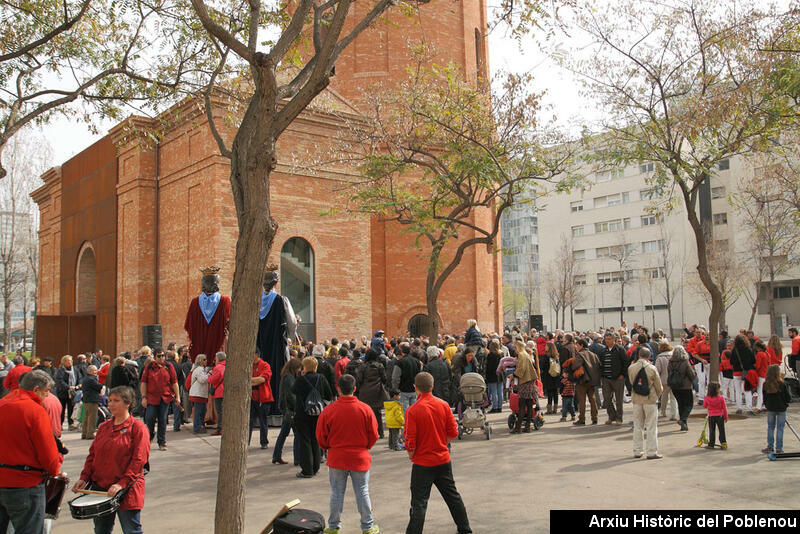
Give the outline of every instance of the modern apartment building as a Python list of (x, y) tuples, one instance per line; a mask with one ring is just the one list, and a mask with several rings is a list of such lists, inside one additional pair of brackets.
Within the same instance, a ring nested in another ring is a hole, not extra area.
[(541, 281), (539, 263), (538, 219), (536, 206), (531, 197), (507, 210), (501, 216), (502, 245), (504, 252), (502, 263), (502, 272), (504, 288), (504, 323), (527, 324), (530, 314), (540, 314), (540, 300)]
[[(657, 191), (647, 182), (655, 170), (652, 163), (594, 172), (587, 168), (587, 187), (568, 194), (548, 195), (538, 211), (539, 247), (537, 270), (563, 272), (564, 262), (560, 249), (565, 241), (569, 243), (574, 261), (573, 281), (580, 293), (561, 321), (547, 295), (547, 281), (543, 280), (540, 302), (546, 327), (571, 327), (570, 312), (576, 329), (581, 330), (620, 324), (621, 315), (629, 327), (635, 322), (667, 331), (669, 324), (667, 289), (668, 284), (673, 330), (680, 330), (682, 323), (707, 325), (710, 304), (696, 274), (697, 258), (694, 235), (688, 223), (684, 205), (678, 191)], [(743, 178), (756, 176), (761, 171), (743, 157), (721, 161), (705, 192), (699, 211), (713, 234), (713, 247), (720, 252), (719, 271), (729, 273), (730, 285), (736, 284), (726, 316), (727, 327), (732, 331), (748, 326), (754, 298), (758, 299), (753, 328), (762, 335), (769, 333), (767, 293), (763, 279), (759, 288), (755, 276), (751, 277), (752, 241), (744, 226), (741, 211), (729, 200)], [(774, 289), (776, 312), (783, 325), (800, 323), (800, 271), (796, 267), (779, 277)], [(664, 214), (668, 201), (674, 202), (674, 208)]]

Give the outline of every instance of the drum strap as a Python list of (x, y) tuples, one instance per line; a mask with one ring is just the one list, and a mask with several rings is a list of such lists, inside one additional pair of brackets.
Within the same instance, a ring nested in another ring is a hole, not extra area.
[(4, 468), (16, 470), (21, 471), (37, 471), (44, 474), (48, 472), (42, 469), (26, 465), (9, 465), (0, 463), (0, 468)]

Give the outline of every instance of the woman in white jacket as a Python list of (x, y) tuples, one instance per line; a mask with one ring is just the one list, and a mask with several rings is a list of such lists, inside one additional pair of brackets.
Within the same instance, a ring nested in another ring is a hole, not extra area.
[(206, 367), (207, 358), (205, 354), (199, 354), (196, 358), (192, 370), (189, 394), (189, 399), (193, 406), (193, 430), (195, 434), (200, 434), (206, 432), (204, 425), (209, 389), (208, 380), (210, 373), (210, 369)]

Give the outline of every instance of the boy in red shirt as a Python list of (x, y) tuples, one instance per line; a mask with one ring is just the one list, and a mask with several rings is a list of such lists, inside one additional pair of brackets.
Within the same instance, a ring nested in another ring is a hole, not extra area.
[(432, 483), (436, 486), (449, 508), (459, 534), (471, 534), (467, 513), (461, 497), (455, 485), (448, 446), (449, 442), (458, 435), (458, 428), (449, 406), (446, 402), (431, 395), (434, 379), (430, 373), (420, 372), (415, 376), (414, 384), (417, 395), (417, 401), (407, 409), (405, 416), (405, 447), (413, 464), (411, 476), (411, 503), (410, 518), (405, 534), (422, 534), (428, 501)]
[(268, 445), (268, 417), (272, 404), (274, 400), (270, 384), (271, 374), (271, 368), (268, 362), (261, 359), (260, 353), (257, 349), (254, 354), (254, 361), (252, 370), (251, 385), (252, 390), (251, 397), (250, 423), (249, 427), (248, 444), (249, 446), (254, 425), (258, 424), (260, 432), (260, 443), (261, 449), (267, 449)]
[(338, 399), (323, 410), (317, 422), (316, 431), (317, 440), (321, 448), (328, 451), (327, 460), (331, 488), (329, 526), (325, 529), (324, 534), (339, 534), (341, 525), (341, 515), (348, 476), (352, 479), (357, 506), (360, 514), (362, 534), (378, 534), (381, 529), (374, 523), (369, 492), (369, 472), (371, 465), (371, 455), (369, 451), (378, 439), (377, 422), (371, 408), (354, 396), (356, 380), (352, 375), (344, 374), (337, 381)]

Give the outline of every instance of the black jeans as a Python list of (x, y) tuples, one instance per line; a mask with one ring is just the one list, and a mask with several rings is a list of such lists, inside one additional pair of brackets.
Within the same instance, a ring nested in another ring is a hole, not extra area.
[(299, 442), (299, 460), (302, 472), (306, 475), (312, 475), (316, 474), (320, 467), (321, 459), (321, 451), (315, 434), (318, 417), (295, 417), (295, 437)]
[(724, 416), (708, 416), (709, 436), (708, 435), (709, 444), (713, 446), (715, 443), (716, 429), (719, 428), (719, 438), (720, 443), (726, 443), (726, 438), (724, 422)]
[(673, 389), (672, 392), (676, 399), (678, 406), (679, 420), (685, 423), (690, 415), (693, 406), (693, 394), (692, 389)]
[(432, 485), (436, 485), (446, 504), (456, 525), (458, 534), (472, 534), (464, 504), (454, 482), (451, 462), (442, 465), (429, 467), (414, 464), (412, 467), (410, 487), (411, 491), (411, 499), (410, 518), (405, 534), (419, 534), (423, 532), (426, 511)]
[(44, 483), (35, 486), (26, 488), (0, 488), (0, 532), (5, 533), (10, 522), (14, 527), (16, 534), (41, 534), (43, 530), (46, 500)]
[(371, 407), (377, 422), (377, 428), (380, 440), (384, 438), (384, 433), (382, 421), (382, 409), (379, 407)]
[(268, 443), (268, 414), (273, 403), (261, 403), (251, 400), (250, 421), (249, 427), (248, 444), (249, 445), (254, 427), (257, 425), (259, 429), (260, 441), (260, 446), (266, 446)]

